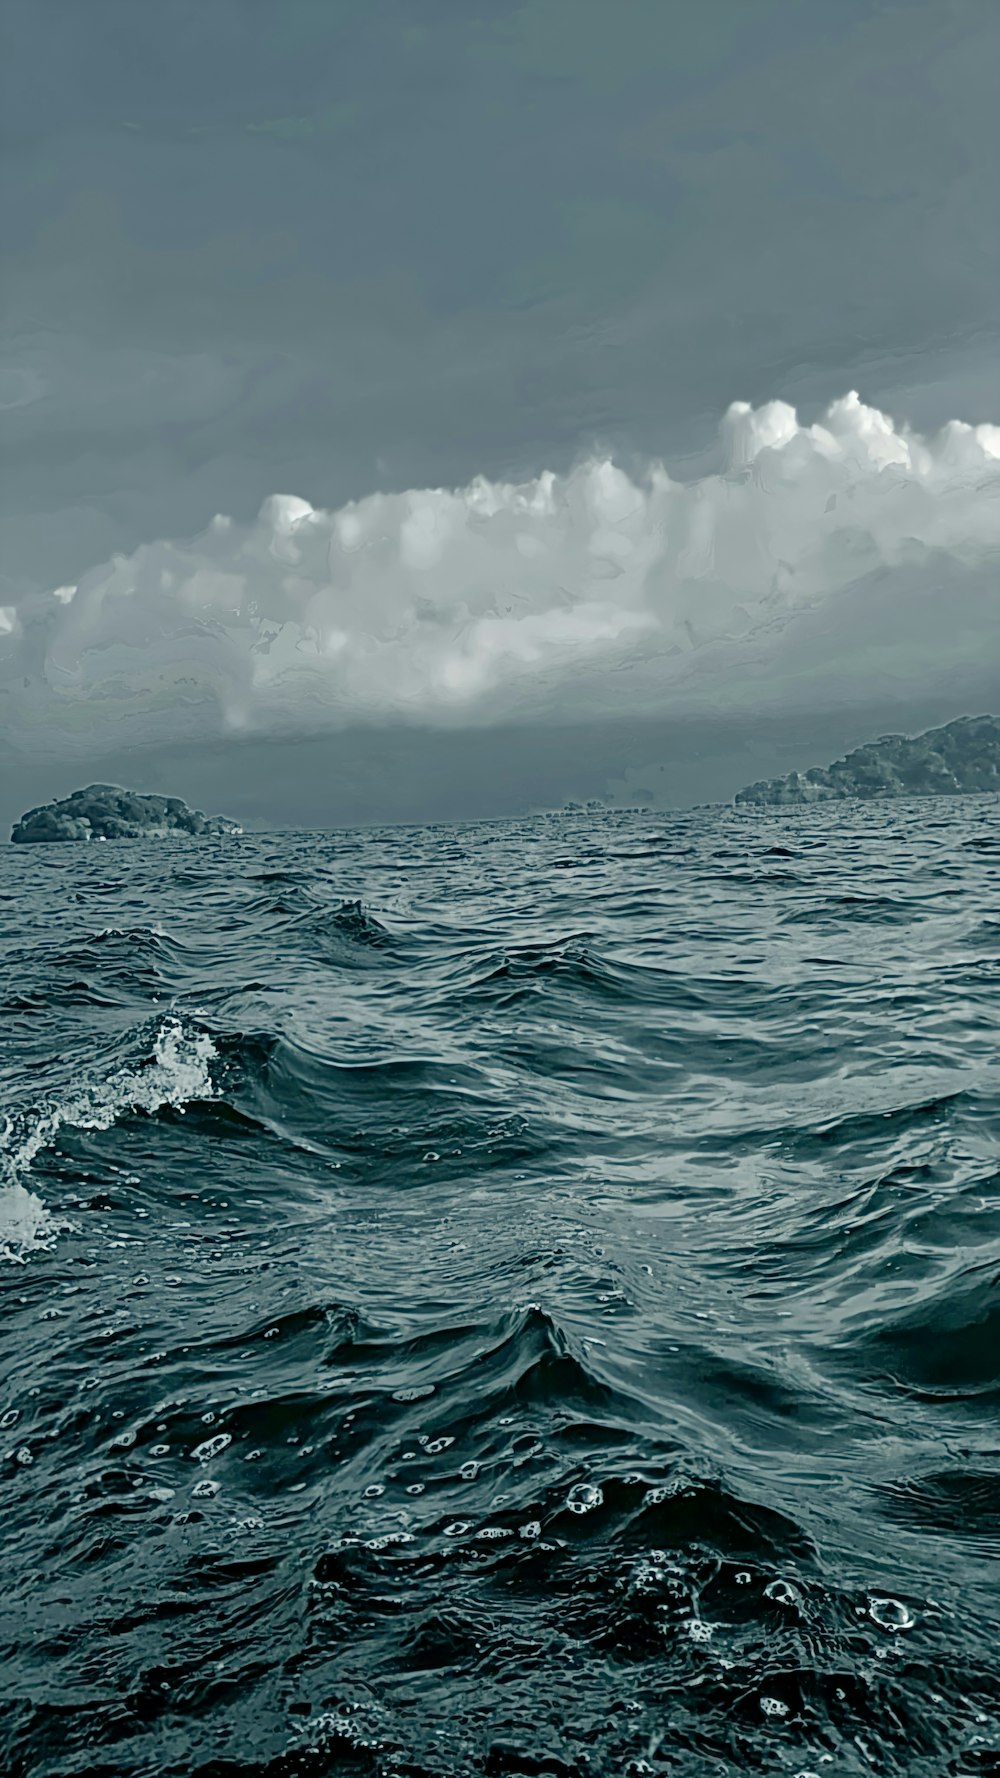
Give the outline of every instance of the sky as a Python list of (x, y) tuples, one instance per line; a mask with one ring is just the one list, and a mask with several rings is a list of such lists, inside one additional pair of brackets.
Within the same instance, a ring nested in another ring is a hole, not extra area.
[(502, 814), (592, 795), (673, 804), (731, 796), (747, 779), (825, 760), (874, 734), (1000, 706), (1000, 138), (996, 127), (1000, 10), (993, 0), (469, 0), (161, 0), (0, 0), (0, 820), (96, 777), (169, 790), (257, 821), (301, 824)]

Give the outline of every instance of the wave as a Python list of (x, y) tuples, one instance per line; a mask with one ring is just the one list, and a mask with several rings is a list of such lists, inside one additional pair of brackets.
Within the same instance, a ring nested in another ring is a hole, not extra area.
[(32, 1248), (50, 1245), (57, 1230), (39, 1197), (24, 1183), (37, 1156), (53, 1146), (62, 1130), (107, 1130), (122, 1116), (137, 1110), (151, 1116), (167, 1106), (182, 1109), (188, 1102), (213, 1098), (212, 1064), (219, 1061), (219, 1053), (209, 1033), (185, 1025), (178, 1017), (165, 1020), (155, 1032), (150, 1053), (135, 1066), (120, 1067), (105, 1080), (87, 1083), (77, 1092), (38, 1109), (6, 1116), (0, 1136), (0, 1258), (22, 1260)]
[(336, 907), (324, 905), (303, 915), (294, 925), (295, 935), (325, 961), (345, 963), (366, 961), (366, 953), (376, 953), (398, 950), (397, 938), (357, 899), (344, 901)]
[(645, 1006), (698, 1012), (714, 1001), (728, 1004), (729, 986), (698, 981), (666, 967), (607, 957), (594, 948), (589, 934), (577, 937), (512, 947), (484, 956), (463, 957), (453, 969), (451, 991), (458, 1001), (503, 1007), (544, 995), (548, 1007), (554, 1002), (581, 1009), (589, 1001), (629, 1009)]
[(912, 1526), (922, 1534), (932, 1537), (945, 1536), (978, 1544), (981, 1553), (993, 1558), (1000, 1556), (1000, 1469), (970, 1466), (960, 1473), (944, 1470), (901, 1478), (880, 1488), (882, 1508), (887, 1517)]
[(261, 939), (281, 940), (282, 948), (291, 945), (304, 955), (309, 954), (329, 963), (362, 961), (365, 952), (392, 949), (396, 944), (395, 935), (357, 898), (334, 901), (315, 885), (288, 871), (271, 871), (250, 876), (251, 893), (234, 904), (229, 915), (232, 930), (244, 938), (250, 929)]
[(927, 1401), (955, 1402), (965, 1400), (980, 1403), (1000, 1401), (1000, 1254), (993, 1243), (989, 1256), (956, 1275), (950, 1270), (936, 1289), (926, 1288), (917, 1307), (889, 1319), (885, 1325), (869, 1333), (859, 1345), (880, 1374), (892, 1376), (897, 1387)]

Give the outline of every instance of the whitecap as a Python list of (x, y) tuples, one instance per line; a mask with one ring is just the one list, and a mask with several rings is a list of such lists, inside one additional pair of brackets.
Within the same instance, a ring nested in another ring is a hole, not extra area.
[(191, 1101), (215, 1096), (210, 1066), (219, 1056), (208, 1032), (186, 1029), (178, 1018), (167, 1019), (155, 1033), (151, 1058), (138, 1066), (118, 1068), (106, 1081), (86, 1083), (78, 1092), (27, 1115), (6, 1115), (0, 1137), (0, 1258), (23, 1262), (33, 1250), (49, 1248), (60, 1230), (41, 1200), (24, 1182), (35, 1157), (51, 1146), (62, 1129), (106, 1130), (124, 1113), (137, 1109), (151, 1114), (169, 1105), (181, 1111)]

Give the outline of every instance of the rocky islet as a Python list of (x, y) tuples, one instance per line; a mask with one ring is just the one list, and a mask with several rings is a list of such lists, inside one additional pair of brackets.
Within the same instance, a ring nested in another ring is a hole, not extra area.
[(19, 844), (148, 838), (161, 838), (176, 834), (196, 836), (220, 836), (240, 834), (240, 826), (222, 816), (208, 816), (187, 806), (180, 798), (132, 792), (117, 786), (95, 784), (73, 792), (70, 796), (27, 811), (13, 827), (10, 840)]

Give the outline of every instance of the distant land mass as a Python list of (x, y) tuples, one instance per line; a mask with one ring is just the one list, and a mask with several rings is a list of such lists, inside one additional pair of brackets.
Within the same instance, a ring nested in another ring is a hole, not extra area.
[(19, 844), (165, 837), (177, 833), (213, 836), (239, 834), (243, 829), (223, 817), (210, 817), (189, 808), (180, 798), (138, 794), (112, 785), (96, 784), (73, 792), (69, 797), (29, 810), (12, 829), (11, 841)]
[(865, 799), (1000, 792), (1000, 718), (989, 714), (956, 720), (913, 737), (896, 734), (884, 736), (853, 751), (828, 767), (817, 767), (748, 786), (737, 793), (734, 802), (740, 807), (800, 804), (851, 798)]

